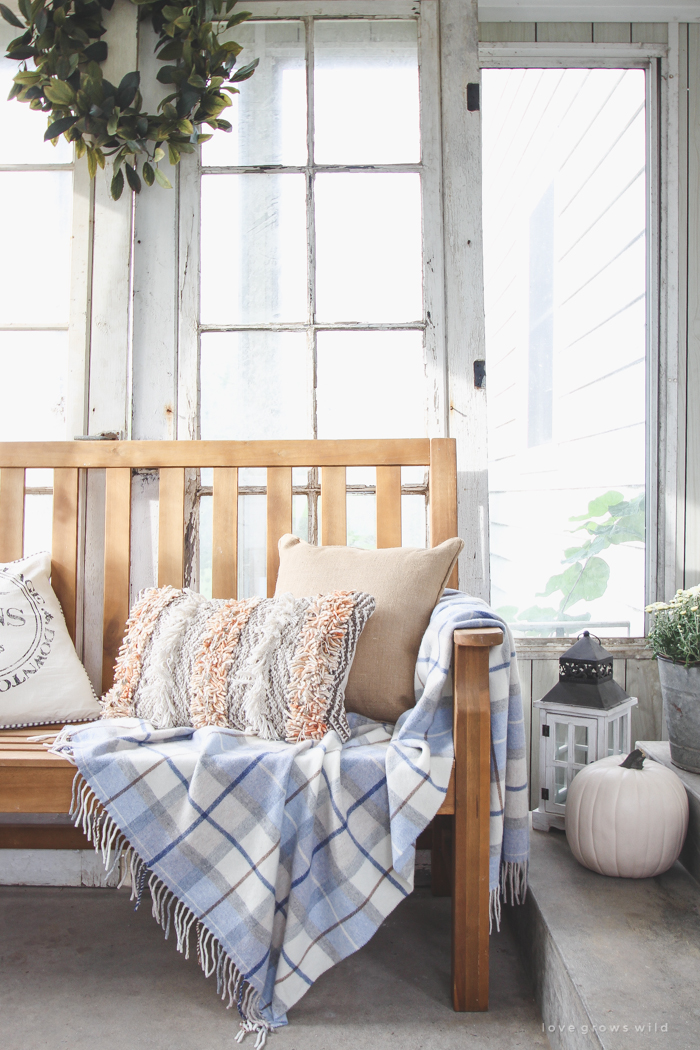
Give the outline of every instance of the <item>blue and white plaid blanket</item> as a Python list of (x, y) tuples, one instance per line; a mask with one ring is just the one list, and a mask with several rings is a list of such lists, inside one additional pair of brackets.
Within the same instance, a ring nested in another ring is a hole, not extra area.
[[(422, 643), (416, 670), (417, 706), (403, 714), (395, 726), (350, 715), (352, 738), (344, 746), (333, 730), (319, 743), (288, 745), (218, 728), (157, 730), (143, 720), (127, 718), (64, 728), (52, 749), (77, 764), (74, 812), (110, 868), (119, 862), (132, 873), (132, 892), (139, 901), (148, 882), (155, 915), (168, 935), (173, 929), (179, 950), (187, 952), (193, 927), (200, 961), (207, 976), (216, 972), (219, 993), (242, 1014), (241, 1033), (257, 1031), (256, 1046), (262, 1046), (269, 1028), (286, 1023), (286, 1014), (323, 972), (364, 945), (399, 902), (413, 890), (415, 840), (436, 813), (446, 793), (453, 759), (450, 664), (454, 629), (502, 623), (482, 601), (448, 590), (434, 611)], [(528, 855), (528, 808), (522, 707), (512, 638), (505, 627), (505, 643), (489, 650), (492, 737), (490, 911), (497, 921), (501, 895), (509, 886), (514, 901), (525, 893)]]

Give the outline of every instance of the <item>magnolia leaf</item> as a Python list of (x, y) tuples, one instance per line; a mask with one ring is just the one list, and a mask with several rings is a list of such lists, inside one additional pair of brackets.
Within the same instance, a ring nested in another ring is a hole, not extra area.
[(24, 29), (25, 28), (24, 24), (20, 21), (12, 10), (3, 4), (0, 4), (0, 13), (5, 21), (15, 27)]
[(14, 60), (19, 61), (34, 57), (39, 53), (35, 47), (21, 45), (15, 48), (9, 49), (8, 48), (7, 57)]
[(124, 176), (121, 167), (112, 178), (110, 190), (112, 198), (116, 201), (120, 199), (124, 186)]
[(76, 94), (71, 86), (66, 81), (56, 78), (52, 78), (44, 88), (44, 93), (47, 98), (56, 105), (62, 107), (68, 107), (73, 105), (76, 100)]
[(125, 163), (124, 168), (126, 175), (127, 181), (132, 191), (137, 194), (141, 192), (141, 181), (136, 169), (127, 163)]
[(247, 11), (243, 11), (234, 15), (227, 21), (226, 26), (227, 29), (232, 27), (252, 17), (252, 13)]
[(87, 157), (88, 171), (91, 179), (95, 178), (97, 167), (97, 160), (94, 149), (88, 146)]
[(168, 189), (172, 189), (172, 185), (162, 171), (158, 168), (156, 168), (154, 173), (156, 181), (158, 182), (161, 187)]
[(106, 42), (102, 41), (98, 41), (85, 48), (84, 53), (89, 60), (102, 63), (107, 59), (108, 53), (108, 46)]
[(153, 185), (155, 178), (155, 173), (150, 163), (146, 161), (143, 165), (142, 172), (144, 180), (149, 187)]
[(126, 74), (122, 79), (116, 92), (115, 103), (120, 109), (124, 110), (128, 108), (133, 102), (140, 84), (140, 74), (137, 70)]
[(61, 118), (51, 123), (44, 135), (44, 140), (48, 141), (56, 138), (70, 128), (78, 119), (75, 115), (69, 117)]
[(167, 148), (168, 146), (168, 154), (171, 165), (176, 165), (180, 162), (181, 156), (179, 150), (168, 141)]
[(154, 161), (157, 163), (165, 157), (165, 151), (159, 147), (157, 147), (154, 153)]
[(244, 66), (229, 78), (230, 82), (237, 83), (249, 79), (254, 73), (259, 63), (259, 59), (257, 57), (254, 61)]

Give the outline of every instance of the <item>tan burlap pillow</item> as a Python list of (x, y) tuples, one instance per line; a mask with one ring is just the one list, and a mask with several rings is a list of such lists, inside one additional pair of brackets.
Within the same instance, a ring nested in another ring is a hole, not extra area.
[(280, 563), (276, 596), (290, 591), (295, 598), (344, 589), (363, 591), (375, 597), (376, 608), (360, 636), (345, 693), (346, 709), (378, 720), (395, 721), (403, 711), (414, 705), (414, 671), (420, 643), (435, 605), (440, 597), (463, 545), (461, 538), (450, 539), (431, 549), (395, 548), (372, 550), (335, 546), (316, 547), (288, 534), (279, 540)]

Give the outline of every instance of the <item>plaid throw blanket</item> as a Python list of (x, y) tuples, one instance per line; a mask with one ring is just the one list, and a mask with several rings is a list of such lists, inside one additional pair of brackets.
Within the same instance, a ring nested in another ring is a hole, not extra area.
[[(238, 731), (217, 728), (156, 730), (148, 723), (131, 717), (63, 729), (52, 749), (77, 764), (74, 813), (110, 868), (121, 862), (130, 873), (137, 906), (148, 883), (154, 916), (187, 955), (192, 933), (204, 973), (216, 975), (219, 994), (242, 1015), (240, 1037), (257, 1032), (256, 1047), (262, 1046), (269, 1028), (286, 1023), (286, 1013), (324, 971), (365, 944), (397, 904), (412, 891), (416, 837), (434, 816), (446, 793), (452, 762), (450, 671), (452, 633), (457, 627), (493, 625), (498, 618), (480, 601), (449, 590), (436, 608), (421, 647), (416, 674), (417, 704), (393, 726), (350, 715), (352, 737), (344, 746), (333, 730), (319, 743), (288, 744), (265, 741)], [(490, 689), (492, 720), (491, 848), (491, 914), (498, 921), (502, 892), (519, 901), (525, 892), (528, 852), (527, 798), (522, 709), (512, 640), (506, 627), (506, 642), (490, 650)]]

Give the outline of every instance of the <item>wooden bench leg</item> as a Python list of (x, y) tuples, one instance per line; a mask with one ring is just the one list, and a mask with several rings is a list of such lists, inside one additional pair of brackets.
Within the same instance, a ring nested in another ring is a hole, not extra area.
[(453, 900), (452, 975), (453, 1003), (455, 1011), (484, 1011), (488, 1009), (489, 979), (489, 834), (490, 812), (490, 712), (488, 679), (489, 645), (478, 641), (474, 631), (474, 640), (463, 640), (470, 632), (455, 632), (454, 682), (455, 808), (452, 848), (453, 860)]

